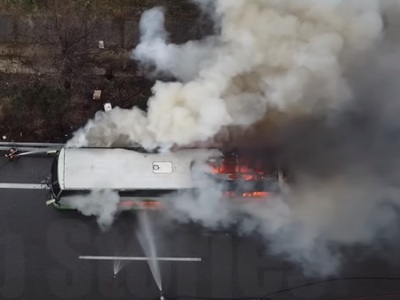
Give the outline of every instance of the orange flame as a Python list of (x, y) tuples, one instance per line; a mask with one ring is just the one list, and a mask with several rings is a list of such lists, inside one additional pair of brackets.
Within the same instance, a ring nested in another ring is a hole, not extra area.
[(246, 192), (241, 194), (232, 191), (224, 192), (225, 196), (232, 198), (264, 198), (268, 196), (269, 196), (269, 194), (268, 192), (260, 191)]
[(162, 207), (161, 202), (157, 201), (142, 201), (126, 200), (128, 201), (123, 201), (119, 202), (119, 205), (122, 207), (129, 209), (157, 209)]
[(258, 168), (253, 168), (249, 166), (249, 164), (243, 161), (237, 161), (225, 159), (216, 163), (208, 163), (212, 169), (212, 174), (221, 174), (228, 175), (229, 179), (233, 180), (237, 180), (239, 179), (249, 181), (264, 179), (265, 173), (262, 169), (261, 171), (260, 165)]

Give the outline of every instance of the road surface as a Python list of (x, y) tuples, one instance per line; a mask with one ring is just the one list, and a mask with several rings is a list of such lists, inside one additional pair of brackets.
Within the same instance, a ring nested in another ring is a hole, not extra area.
[[(40, 185), (48, 176), (52, 158), (40, 157), (25, 157), (9, 164), (4, 158), (0, 159), (0, 299), (159, 299), (159, 292), (146, 261), (140, 259), (122, 263), (122, 268), (114, 279), (114, 261), (104, 260), (78, 259), (82, 256), (126, 256), (140, 258), (145, 257), (136, 237), (137, 215), (130, 213), (122, 214), (108, 232), (101, 232), (94, 218), (83, 216), (76, 212), (58, 211), (51, 207), (46, 207), (45, 202), (48, 198), (48, 191), (41, 189), (30, 189), (28, 184)], [(160, 261), (162, 286), (167, 299), (192, 299), (196, 296), (232, 299), (244, 297), (258, 297), (279, 290), (304, 284), (312, 280), (305, 278), (299, 269), (279, 257), (270, 255), (264, 244), (256, 237), (239, 237), (230, 232), (207, 232), (195, 226), (172, 224), (164, 219), (160, 213), (152, 213), (150, 217), (155, 228), (158, 256), (173, 259), (172, 261)], [(374, 297), (364, 299), (400, 299), (400, 282), (389, 280), (361, 280), (339, 281), (310, 286), (273, 295), (269, 299), (362, 299), (355, 296), (395, 295), (383, 298)], [(341, 276), (349, 277), (368, 276), (399, 277), (400, 252), (395, 249), (388, 250), (382, 257), (370, 254), (362, 248), (353, 251), (345, 260), (346, 266)]]

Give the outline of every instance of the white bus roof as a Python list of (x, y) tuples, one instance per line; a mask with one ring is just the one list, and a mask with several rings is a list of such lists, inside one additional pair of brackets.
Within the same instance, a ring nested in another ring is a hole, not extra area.
[(147, 189), (176, 189), (193, 188), (193, 183), (190, 171), (191, 162), (198, 160), (205, 160), (211, 157), (220, 156), (221, 152), (215, 149), (185, 149), (174, 152), (158, 153), (142, 153), (130, 149), (108, 148), (64, 148), (59, 152), (58, 165), (58, 176), (61, 189), (66, 190), (92, 190), (101, 189), (124, 190)]

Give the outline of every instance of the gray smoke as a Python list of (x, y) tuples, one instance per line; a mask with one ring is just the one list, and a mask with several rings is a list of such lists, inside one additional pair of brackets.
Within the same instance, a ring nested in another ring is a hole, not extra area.
[[(379, 245), (398, 247), (397, 237), (400, 232), (400, 121), (398, 117), (400, 113), (400, 87), (397, 81), (400, 76), (400, 53), (399, 48), (385, 45), (371, 56), (368, 64), (353, 73), (353, 78), (350, 82), (356, 99), (345, 108), (324, 118), (303, 120), (280, 129), (276, 134), (280, 140), (279, 159), (290, 167), (294, 181), (283, 195), (260, 201), (237, 204), (231, 201), (219, 201), (222, 194), (214, 195), (220, 187), (217, 183), (199, 181), (199, 186), (203, 188), (200, 196), (194, 197), (188, 194), (179, 195), (178, 200), (170, 203), (169, 216), (182, 222), (197, 222), (209, 228), (228, 228), (234, 225), (243, 234), (252, 234), (257, 233), (263, 236), (269, 247), (269, 251), (286, 257), (303, 268), (306, 275), (313, 276), (326, 276), (334, 274), (341, 270), (342, 249), (356, 245), (379, 250), (384, 249)], [(269, 158), (258, 151), (259, 155), (267, 162)], [(263, 139), (263, 132), (259, 132), (259, 138)]]
[[(280, 146), (279, 158), (288, 164), (295, 181), (284, 194), (258, 203), (237, 204), (220, 200), (223, 188), (200, 171), (196, 176), (201, 191), (195, 197), (187, 193), (179, 194), (176, 201), (171, 202), (170, 216), (182, 222), (194, 221), (210, 228), (237, 226), (242, 234), (261, 234), (271, 250), (302, 266), (307, 275), (329, 275), (339, 271), (341, 264), (341, 248), (357, 245), (379, 245), (381, 241), (393, 239), (398, 233), (400, 145), (399, 96), (400, 61), (395, 40), (398, 30), (392, 21), (398, 19), (400, 8), (397, 2), (373, 0), (286, 0), (216, 0), (213, 8), (221, 29), (218, 35), (201, 41), (175, 45), (168, 42), (168, 35), (163, 28), (164, 16), (159, 8), (144, 14), (141, 24), (142, 40), (132, 55), (144, 65), (152, 65), (156, 72), (166, 73), (179, 78), (180, 82), (156, 82), (147, 113), (134, 108), (130, 110), (116, 108), (109, 114), (100, 113), (84, 128), (76, 133), (69, 146), (103, 146), (141, 144), (146, 148), (182, 146), (211, 139), (227, 127), (238, 126), (247, 128), (258, 122), (268, 120), (270, 111), (278, 111), (287, 118), (300, 113), (304, 121), (288, 122), (273, 133)], [(383, 31), (382, 9), (385, 9), (387, 28)], [(260, 144), (265, 137), (262, 130), (257, 137)]]
[(323, 1), (316, 0), (288, 1), (262, 0), (246, 1), (216, 0), (214, 9), (222, 30), (218, 34), (198, 42), (191, 41), (182, 45), (168, 44), (167, 35), (163, 27), (164, 17), (162, 10), (157, 8), (145, 13), (140, 24), (142, 35), (141, 42), (133, 52), (133, 56), (144, 64), (154, 64), (157, 73), (166, 71), (181, 79), (182, 82), (157, 82), (153, 88), (153, 95), (149, 100), (148, 112), (144, 113), (138, 109), (126, 110), (117, 109), (107, 114), (99, 114), (69, 141), (68, 146), (109, 146), (119, 142), (122, 136), (130, 145), (138, 143), (149, 149), (161, 144), (170, 147), (174, 145), (182, 146), (211, 139), (227, 126), (249, 126), (258, 121), (271, 109), (278, 109), (289, 115), (295, 112), (314, 113), (338, 108), (352, 98), (345, 74), (380, 40), (382, 28), (379, 0)]
[(92, 191), (89, 195), (77, 196), (62, 199), (62, 203), (72, 208), (76, 209), (86, 216), (94, 216), (97, 218), (97, 222), (99, 226), (103, 231), (109, 229), (113, 222), (116, 214), (118, 210), (118, 204), (120, 199), (118, 193), (113, 191), (107, 190), (101, 190), (99, 191)]
[(182, 45), (177, 45), (168, 43), (168, 35), (164, 27), (164, 11), (162, 7), (157, 7), (143, 13), (140, 23), (141, 38), (140, 43), (132, 53), (132, 58), (136, 60), (145, 68), (154, 67), (153, 76), (166, 75), (173, 76), (183, 82), (187, 82), (193, 80), (204, 65), (212, 62), (212, 57), (216, 56), (215, 50), (219, 41), (214, 37), (210, 37), (204, 40), (198, 41), (190, 41)]

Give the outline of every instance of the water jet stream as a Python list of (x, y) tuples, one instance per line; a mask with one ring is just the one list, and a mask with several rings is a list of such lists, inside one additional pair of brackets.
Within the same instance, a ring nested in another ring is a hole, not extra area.
[(138, 216), (139, 220), (139, 229), (137, 232), (137, 236), (145, 254), (149, 258), (147, 261), (149, 265), (151, 272), (160, 291), (162, 294), (162, 284), (159, 264), (159, 260), (157, 259), (157, 255), (154, 238), (154, 234), (146, 211), (142, 211)]
[(114, 278), (116, 277), (118, 273), (122, 270), (123, 266), (123, 261), (121, 260), (114, 260), (113, 263), (113, 268)]

